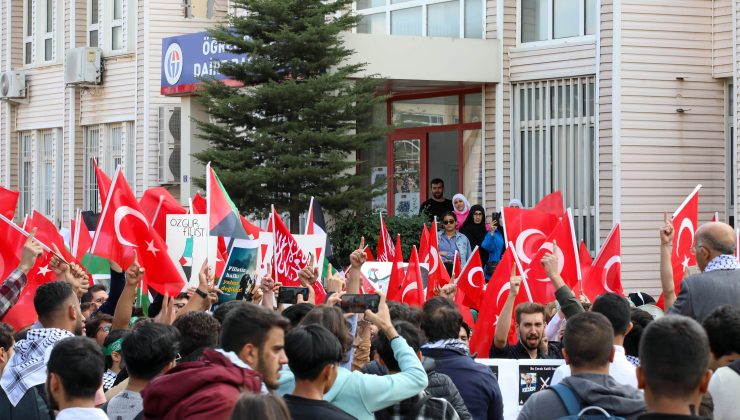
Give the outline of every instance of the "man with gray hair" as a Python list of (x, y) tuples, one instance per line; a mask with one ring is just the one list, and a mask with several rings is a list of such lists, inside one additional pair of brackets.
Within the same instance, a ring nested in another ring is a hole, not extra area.
[(735, 306), (740, 306), (740, 263), (734, 255), (735, 249), (735, 232), (731, 226), (720, 222), (711, 222), (703, 225), (697, 230), (693, 249), (695, 253), (698, 267), (702, 272), (685, 278), (681, 284), (681, 289), (673, 305), (667, 309), (668, 314), (678, 314), (688, 316), (701, 322), (716, 308), (722, 305), (729, 304)]

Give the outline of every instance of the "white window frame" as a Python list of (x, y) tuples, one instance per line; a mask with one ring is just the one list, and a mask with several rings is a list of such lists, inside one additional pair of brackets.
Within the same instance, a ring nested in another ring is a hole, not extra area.
[[(548, 0), (548, 8), (547, 15), (548, 29), (547, 27), (548, 38), (544, 40), (522, 42), (522, 0), (517, 0), (516, 17), (516, 46), (529, 46), (535, 47), (542, 46), (548, 46), (578, 42), (595, 41), (595, 34), (586, 34), (586, 19), (586, 0), (581, 0), (581, 6), (579, 9), (579, 35), (570, 37), (554, 38), (554, 4), (555, 0)], [(595, 7), (594, 13), (597, 13), (599, 7)], [(595, 19), (600, 18), (597, 15)], [(599, 27), (596, 24), (594, 28)]]
[(55, 202), (56, 180), (54, 169), (56, 136), (55, 130), (52, 129), (39, 131), (37, 137), (37, 153), (38, 191), (37, 210), (51, 220), (55, 220)]
[(517, 83), (513, 85), (513, 102), (511, 164), (511, 186), (512, 196), (519, 197), (527, 207), (532, 206), (546, 194), (558, 190), (562, 192), (565, 205), (572, 209), (577, 240), (583, 239), (592, 252), (596, 251), (599, 239), (598, 212), (598, 149), (595, 108), (595, 78), (590, 76)]
[(98, 191), (96, 175), (93, 167), (92, 159), (96, 159), (100, 164), (101, 160), (101, 127), (97, 125), (83, 127), (83, 210), (100, 211), (101, 207)]
[[(115, 4), (117, 0), (98, 0), (98, 23), (93, 25), (90, 12), (87, 15), (87, 45), (90, 45), (90, 31), (97, 30), (98, 36), (98, 42), (97, 47), (101, 49), (106, 53), (114, 55), (131, 53), (135, 44), (135, 30), (130, 30), (129, 26), (135, 22), (135, 0), (120, 0), (122, 9), (120, 18), (115, 18)], [(118, 49), (113, 49), (113, 32), (114, 28), (120, 28), (121, 34), (121, 44)], [(93, 0), (87, 0), (87, 10), (91, 12)]]
[[(107, 47), (111, 52), (118, 52), (126, 50), (127, 43), (126, 41), (125, 18), (127, 10), (127, 5), (125, 0), (110, 0), (107, 2), (110, 6), (110, 24), (107, 29), (109, 35), (110, 43)], [(120, 28), (121, 34), (120, 33), (121, 43), (120, 48), (114, 48), (113, 43), (114, 39), (113, 32), (115, 28)], [(115, 6), (117, 1), (120, 1), (121, 7), (121, 14), (119, 18), (115, 18)]]
[[(29, 66), (34, 64), (35, 60), (35, 37), (36, 15), (34, 10), (36, 2), (35, 0), (23, 0), (23, 7), (24, 11), (23, 16), (23, 36), (24, 66)], [(28, 56), (27, 44), (30, 44), (30, 59)], [(30, 34), (29, 33), (29, 18), (31, 23)], [(30, 4), (30, 10), (28, 9)]]
[(183, 14), (185, 18), (190, 19), (212, 19), (214, 15), (215, 0), (203, 0), (206, 4), (206, 17), (198, 17), (194, 16), (193, 11), (193, 4), (195, 0), (183, 0), (182, 7), (183, 5)]
[(732, 222), (736, 228), (738, 225), (735, 219), (735, 202), (736, 198), (735, 193), (736, 174), (735, 169), (736, 165), (735, 134), (735, 122), (734, 118), (735, 110), (735, 104), (734, 85), (731, 78), (725, 82), (725, 110), (724, 115), (726, 148), (725, 155), (725, 166), (726, 210), (726, 216), (724, 221), (728, 223)]
[[(391, 4), (391, 0), (385, 0), (385, 5), (358, 10), (356, 1), (353, 2), (352, 8), (355, 13), (364, 16), (385, 13), (385, 35), (391, 35), (391, 12), (419, 7), (423, 8), (421, 16), (422, 22), (422, 31), (421, 36), (427, 37), (428, 16), (427, 11), (428, 6), (448, 2), (452, 0), (411, 0), (396, 4)], [(465, 4), (466, 0), (459, 0), (459, 36), (455, 39), (459, 38), (461, 39), (465, 38)], [(484, 39), (486, 34), (486, 6), (487, 0), (481, 1), (482, 31), (480, 38), (468, 38), (471, 39)], [(358, 32), (355, 26), (352, 32)]]
[[(19, 216), (23, 217), (27, 214), (31, 213), (34, 207), (34, 191), (33, 187), (34, 171), (34, 131), (24, 131), (18, 133), (19, 158), (19, 176), (18, 180), (19, 184)], [(25, 170), (27, 166), (29, 170), (28, 174)]]
[[(87, 10), (88, 10), (87, 17), (87, 45), (91, 47), (101, 47), (101, 38), (102, 34), (101, 29), (101, 4), (105, 0), (88, 0), (87, 5), (88, 5)], [(93, 23), (93, 6), (92, 8), (93, 3), (96, 3), (98, 7), (97, 14), (97, 18), (95, 23)], [(94, 31), (97, 33), (97, 40), (95, 45), (91, 45), (91, 38), (90, 34)]]
[[(40, 43), (39, 45), (43, 45), (43, 50), (44, 52), (40, 61), (44, 63), (50, 63), (55, 61), (56, 55), (55, 47), (56, 43), (55, 36), (57, 23), (56, 22), (56, 0), (41, 0), (41, 7), (36, 6), (40, 11), (40, 17), (39, 22), (43, 23), (43, 31), (39, 31)], [(51, 50), (51, 57), (47, 59), (46, 54), (46, 41), (51, 42), (50, 52)], [(51, 30), (48, 32), (48, 23), (49, 15), (51, 15)]]

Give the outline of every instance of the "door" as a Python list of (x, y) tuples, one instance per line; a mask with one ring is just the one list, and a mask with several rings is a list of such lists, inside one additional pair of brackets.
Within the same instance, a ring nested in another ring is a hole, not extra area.
[(459, 151), (460, 147), (459, 134), (457, 130), (452, 131), (437, 131), (428, 133), (427, 158), (427, 178), (430, 183), (432, 179), (438, 178), (444, 180), (444, 196), (449, 199), (455, 194), (460, 193), (461, 181)]
[(395, 135), (391, 136), (389, 156), (391, 160), (389, 167), (389, 181), (388, 207), (392, 215), (413, 215), (418, 214), (420, 205), (424, 198), (425, 193), (421, 186), (425, 184), (424, 164), (422, 155), (423, 147), (426, 142), (424, 132), (406, 135)]

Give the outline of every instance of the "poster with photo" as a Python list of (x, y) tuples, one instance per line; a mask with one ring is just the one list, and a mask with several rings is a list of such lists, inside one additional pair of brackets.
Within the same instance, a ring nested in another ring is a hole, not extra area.
[(552, 377), (557, 366), (548, 366), (525, 364), (519, 364), (519, 405), (522, 406), (533, 393), (549, 387)]
[(258, 249), (259, 243), (256, 241), (243, 240), (233, 246), (230, 253), (224, 270), (221, 277), (218, 282), (218, 287), (223, 293), (219, 295), (218, 305), (233, 300), (240, 300), (245, 298), (245, 295), (249, 295), (257, 282), (257, 271)]

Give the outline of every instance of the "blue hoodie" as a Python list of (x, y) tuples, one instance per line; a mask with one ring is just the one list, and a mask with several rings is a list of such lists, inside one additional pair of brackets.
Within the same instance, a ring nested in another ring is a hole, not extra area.
[[(398, 362), (401, 372), (392, 375), (378, 376), (370, 374), (364, 374), (358, 371), (353, 372), (343, 367), (339, 368), (337, 377), (331, 389), (324, 396), (324, 400), (333, 404), (353, 416), (361, 420), (374, 420), (374, 412), (409, 398), (417, 395), (428, 386), (427, 375), (417, 355), (402, 336), (391, 341), (391, 346), (394, 352), (394, 356)], [(278, 392), (281, 396), (293, 392), (295, 385), (295, 377), (286, 365), (281, 372)]]

